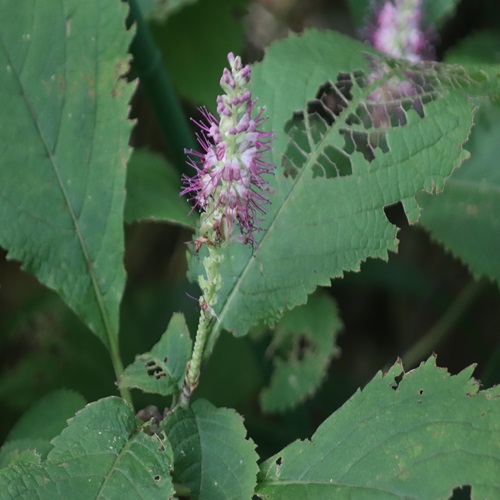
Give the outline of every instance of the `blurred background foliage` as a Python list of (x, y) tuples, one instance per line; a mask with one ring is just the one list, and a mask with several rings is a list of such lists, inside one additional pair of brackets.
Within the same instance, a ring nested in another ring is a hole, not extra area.
[[(387, 209), (389, 219), (399, 226), (400, 251), (386, 262), (370, 260), (363, 265), (360, 273), (349, 273), (326, 290), (337, 302), (344, 328), (337, 340), (338, 350), (316, 395), (285, 414), (265, 414), (259, 403), (259, 393), (269, 382), (273, 366), (269, 348), (271, 331), (236, 339), (224, 333), (203, 370), (196, 397), (205, 397), (217, 406), (233, 407), (243, 414), (250, 434), (258, 445), (261, 458), (265, 458), (296, 438), (310, 437), (318, 425), (376, 373), (402, 356), (433, 327), (473, 280), (466, 267), (437, 244), (418, 225), (409, 227), (399, 205)], [(192, 0), (188, 1), (144, 0), (140, 3), (187, 116), (196, 116), (196, 107), (203, 104), (213, 110), (219, 90), (219, 79), (229, 51), (241, 54), (246, 63), (262, 59), (266, 46), (274, 40), (311, 27), (337, 30), (355, 37), (368, 8), (365, 0)], [(117, 393), (110, 359), (103, 346), (57, 297), (20, 269), (19, 263), (6, 260), (6, 252), (0, 249), (0, 433), (4, 438), (15, 420), (35, 401), (55, 388), (74, 388), (89, 401)], [(186, 242), (193, 238), (189, 230), (154, 221), (127, 224), (125, 266), (129, 275), (121, 311), (121, 347), (125, 364), (132, 362), (135, 355), (149, 350), (164, 331), (173, 312), (184, 312), (191, 332), (196, 329), (198, 288), (186, 281)], [(497, 285), (481, 282), (443, 341), (432, 347), (438, 357), (438, 364), (455, 373), (471, 363), (478, 363), (476, 374), (486, 387), (500, 382), (500, 296)], [(442, 2), (447, 12), (439, 14), (437, 55), (439, 59), (469, 34), (488, 29), (500, 36), (500, 4), (495, 0)], [(140, 86), (132, 102), (131, 116), (137, 121), (130, 143), (135, 148), (145, 148), (170, 157), (152, 110)], [(167, 405), (158, 398), (134, 393), (137, 410), (148, 404)], [(500, 50), (486, 46), (480, 50)]]

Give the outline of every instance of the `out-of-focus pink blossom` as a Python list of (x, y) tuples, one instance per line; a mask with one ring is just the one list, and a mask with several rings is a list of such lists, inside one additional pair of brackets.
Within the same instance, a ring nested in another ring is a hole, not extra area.
[(387, 0), (383, 3), (377, 2), (372, 3), (372, 19), (368, 21), (367, 26), (362, 32), (363, 38), (378, 50), (394, 58), (404, 58), (410, 61), (415, 62), (434, 58), (434, 51), (432, 41), (434, 36), (431, 30), (423, 31), (423, 0)]

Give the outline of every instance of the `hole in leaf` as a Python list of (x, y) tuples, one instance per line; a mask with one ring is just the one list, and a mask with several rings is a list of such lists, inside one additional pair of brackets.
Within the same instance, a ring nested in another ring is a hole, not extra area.
[(403, 373), (401, 373), (401, 374), (396, 377), (395, 377), (394, 381), (390, 386), (392, 389), (396, 391), (397, 390), (400, 383), (403, 378)]
[(161, 479), (161, 476), (159, 475), (155, 475), (153, 478), (156, 483), (159, 483)]
[(399, 228), (407, 227), (409, 224), (404, 208), (401, 202), (397, 203), (386, 207), (384, 207), (384, 212), (389, 222)]
[(420, 396), (422, 396), (424, 392), (423, 388), (422, 390), (421, 388), (418, 392)]
[(316, 113), (322, 117), (330, 126), (335, 122), (335, 118), (339, 116), (353, 98), (351, 91), (353, 84), (351, 75), (344, 73), (339, 73), (337, 77), (337, 81), (335, 85), (330, 82), (325, 83), (319, 87), (314, 100), (310, 101), (307, 106), (307, 112), (311, 115)]
[(160, 366), (153, 360), (149, 360), (145, 365), (147, 372), (148, 375), (155, 378), (155, 379), (159, 380), (162, 378), (167, 376), (167, 375), (161, 366)]
[(307, 354), (311, 351), (312, 345), (306, 336), (301, 336), (298, 341), (297, 344), (297, 350), (296, 348), (297, 356), (297, 360), (302, 361)]
[(450, 500), (467, 500), (471, 499), (471, 486), (469, 485), (462, 485), (464, 486), (454, 488)]
[(392, 61), (370, 57), (371, 72), (356, 71), (351, 73), (338, 73), (334, 82), (328, 81), (320, 86), (314, 98), (306, 104), (305, 109), (295, 112), (284, 128), (290, 141), (283, 157), (282, 167), (285, 175), (295, 178), (302, 168), (310, 169), (313, 177), (333, 178), (352, 174), (352, 160), (351, 155), (355, 152), (361, 153), (366, 161), (372, 162), (378, 154), (385, 154), (391, 151), (387, 139), (387, 130), (408, 125), (408, 114), (414, 112), (422, 119), (424, 115), (424, 105), (436, 98), (439, 81), (436, 67), (423, 65), (411, 66), (404, 62)]

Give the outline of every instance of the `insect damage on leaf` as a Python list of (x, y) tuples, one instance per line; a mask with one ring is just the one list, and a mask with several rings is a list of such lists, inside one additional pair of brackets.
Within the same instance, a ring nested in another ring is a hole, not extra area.
[(334, 83), (327, 81), (319, 87), (314, 99), (307, 102), (304, 110), (296, 111), (286, 125), (285, 130), (290, 142), (284, 156), (282, 165), (285, 175), (295, 178), (305, 164), (310, 166), (313, 177), (333, 178), (352, 174), (352, 162), (351, 155), (355, 152), (361, 153), (367, 162), (372, 162), (378, 154), (388, 153), (390, 149), (386, 134), (387, 130), (405, 126), (408, 121), (407, 114), (412, 110), (421, 118), (425, 118), (424, 105), (438, 97), (439, 79), (435, 70), (436, 66), (430, 63), (411, 65), (407, 62), (381, 59), (370, 56), (371, 73), (359, 70), (348, 73), (338, 73)]

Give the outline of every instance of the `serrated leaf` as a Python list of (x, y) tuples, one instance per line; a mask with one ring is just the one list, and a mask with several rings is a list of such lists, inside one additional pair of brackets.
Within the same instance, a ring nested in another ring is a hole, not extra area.
[[(284, 310), (305, 302), (307, 297), (318, 285), (328, 285), (331, 278), (340, 277), (346, 271), (355, 271), (369, 257), (387, 259), (388, 251), (397, 251), (396, 227), (389, 223), (384, 213), (384, 207), (401, 201), (411, 223), (418, 219), (419, 209), (414, 196), (420, 191), (443, 190), (444, 181), (468, 155), (462, 148), (472, 125), (472, 106), (467, 99), (467, 92), (480, 93), (490, 82), (489, 76), (475, 71), (470, 75), (459, 67), (429, 63), (413, 66), (401, 61), (381, 60), (367, 55), (365, 46), (339, 34), (309, 31), (302, 35), (286, 39), (271, 46), (263, 62), (253, 68), (254, 93), (270, 115), (269, 126), (277, 134), (273, 157), (278, 166), (273, 182), (275, 191), (258, 239), (259, 245), (255, 253), (241, 245), (228, 245), (221, 268), (224, 283), (216, 308), (217, 318), (209, 343), (209, 349), (223, 326), (237, 335), (243, 335), (258, 321), (276, 322)], [(323, 116), (306, 102), (320, 89), (332, 88), (333, 104), (340, 109), (329, 116), (327, 106), (322, 107)], [(374, 104), (374, 95), (395, 85), (402, 96)], [(386, 69), (377, 75), (373, 69), (378, 63)], [(192, 270), (199, 264), (199, 260), (191, 259)], [(285, 121), (290, 135), (282, 131)]]
[(296, 441), (262, 464), (257, 493), (261, 498), (297, 498), (303, 496), (316, 499), (345, 498), (409, 498), (430, 500), (450, 497), (454, 487), (471, 484), (473, 498), (495, 498), (499, 495), (498, 464), (500, 457), (500, 409), (498, 388), (479, 392), (479, 384), (471, 378), (472, 366), (455, 376), (450, 376), (444, 369), (436, 368), (434, 357), (430, 359), (416, 370), (404, 374), (400, 364), (396, 363), (384, 377), (380, 372), (362, 391), (357, 392), (347, 403), (324, 422), (309, 441)]
[(164, 20), (174, 13), (188, 5), (197, 2), (197, 0), (137, 0), (138, 5), (140, 8), (144, 18), (151, 20), (160, 22)]
[(190, 489), (190, 498), (207, 500), (242, 499), (251, 498), (256, 484), (257, 464), (258, 457), (255, 451), (255, 445), (250, 439), (246, 439), (246, 430), (241, 416), (231, 409), (218, 409), (205, 400), (196, 400), (190, 408), (179, 407), (164, 420), (162, 425), (174, 450), (174, 479)]
[(0, 244), (9, 251), (8, 258), (18, 260), (43, 283), (57, 292), (107, 346), (116, 341), (119, 308), (125, 277), (123, 266), (123, 217), (125, 173), (131, 124), (127, 119), (128, 105), (134, 86), (121, 79), (128, 66), (127, 50), (132, 36), (124, 27), (127, 8), (122, 2), (63, 0), (44, 2), (25, 0), (22, 8), (8, 0), (1, 0), (0, 103), (3, 118), (0, 123), (0, 139), (2, 146), (0, 157)]
[(129, 162), (127, 172), (127, 196), (125, 210), (125, 221), (129, 223), (142, 220), (159, 221), (164, 221), (190, 228), (195, 228), (197, 221), (196, 212), (189, 217), (191, 209), (185, 198), (179, 196), (181, 185), (179, 176), (173, 167), (161, 156), (146, 150), (134, 150)]
[(71, 417), (79, 410), (85, 406), (86, 402), (83, 397), (71, 390), (61, 389), (45, 396), (29, 409), (16, 423), (9, 433), (5, 441), (8, 446), (3, 445), (0, 451), (0, 463), (5, 463), (5, 454), (18, 455), (25, 450), (36, 450), (43, 459), (53, 446), (49, 442), (65, 428), (67, 419)]
[(418, 197), (423, 210), (420, 224), (429, 231), (432, 237), (439, 242), (467, 265), (475, 277), (485, 276), (495, 280), (500, 286), (500, 262), (498, 258), (498, 250), (500, 246), (500, 221), (498, 217), (500, 210), (500, 172), (497, 161), (500, 156), (499, 130), (500, 116), (500, 106), (484, 103), (476, 114), (476, 125), (467, 146), (471, 153), (471, 158), (447, 181), (445, 191), (434, 198), (424, 194)]
[(172, 452), (167, 439), (158, 435), (148, 436), (141, 430), (130, 406), (122, 399), (110, 397), (88, 405), (73, 418), (66, 429), (52, 441), (53, 448), (45, 461), (25, 460), (0, 470), (0, 484), (3, 498), (49, 499), (86, 498), (170, 498), (174, 492), (169, 472), (172, 462)]
[(40, 457), (46, 457), (52, 448), (52, 446), (49, 441), (42, 439), (34, 439), (28, 438), (26, 439), (18, 439), (6, 442), (2, 446), (0, 450), (0, 469), (4, 468), (11, 464), (26, 462), (40, 463)]
[(183, 314), (177, 313), (172, 316), (166, 330), (156, 345), (148, 352), (136, 357), (135, 361), (125, 369), (119, 380), (119, 387), (124, 388), (136, 388), (148, 393), (153, 393), (166, 396), (180, 391), (185, 377), (186, 367), (191, 355), (192, 343)]
[(335, 304), (332, 299), (325, 295), (314, 294), (310, 296), (307, 304), (286, 312), (276, 326), (270, 348), (273, 352), (278, 351), (275, 363), (275, 369), (271, 379), (270, 385), (261, 392), (260, 401), (263, 410), (269, 412), (280, 412), (295, 406), (311, 396), (318, 388), (336, 351), (336, 337), (342, 327), (342, 323), (338, 315)]

